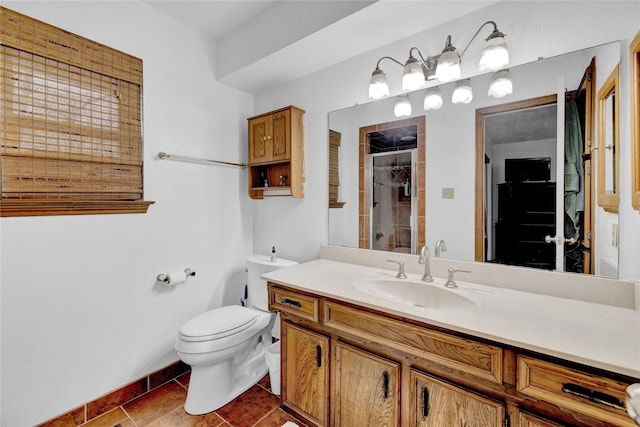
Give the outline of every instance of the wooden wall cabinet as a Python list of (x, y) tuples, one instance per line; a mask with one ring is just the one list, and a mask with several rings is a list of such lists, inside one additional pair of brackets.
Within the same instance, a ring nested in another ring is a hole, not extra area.
[(567, 425), (588, 427), (635, 426), (624, 409), (625, 387), (638, 380), (541, 355), (457, 333), (311, 293), (269, 283), (269, 309), (281, 312), (282, 330), (282, 386), (281, 405), (312, 425), (341, 427), (362, 426), (403, 426), (430, 427), (453, 426), (493, 427), (555, 427)]
[(304, 197), (303, 191), (304, 175), (304, 139), (303, 122), (304, 110), (294, 106), (290, 106), (285, 108), (248, 118), (249, 196), (254, 199), (261, 199), (272, 192), (276, 195), (290, 195), (297, 198)]

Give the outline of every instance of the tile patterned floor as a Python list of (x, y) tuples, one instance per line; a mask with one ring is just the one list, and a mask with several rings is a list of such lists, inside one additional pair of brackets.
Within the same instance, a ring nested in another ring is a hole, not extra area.
[(82, 425), (82, 427), (196, 427), (279, 427), (288, 421), (296, 423), (302, 427), (306, 425), (279, 408), (279, 398), (270, 392), (269, 375), (265, 376), (262, 380), (230, 403), (211, 413), (198, 416), (193, 416), (186, 413), (183, 406), (186, 398), (189, 381), (189, 372), (152, 390), (105, 414)]

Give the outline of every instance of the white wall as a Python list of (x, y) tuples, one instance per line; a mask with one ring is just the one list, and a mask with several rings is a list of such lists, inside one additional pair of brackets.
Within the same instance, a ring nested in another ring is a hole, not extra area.
[[(274, 200), (255, 204), (255, 248), (265, 250), (277, 239), (282, 249), (298, 255), (298, 260), (307, 260), (316, 257), (318, 253), (316, 244), (326, 242), (328, 217), (327, 200), (327, 115), (331, 111), (367, 102), (368, 81), (378, 59), (387, 54), (403, 61), (410, 46), (418, 46), (426, 54), (434, 54), (440, 51), (447, 34), (452, 34), (454, 43), (463, 46), (481, 23), (491, 19), (497, 22), (501, 31), (506, 32), (514, 65), (535, 61), (539, 57), (549, 57), (616, 40), (621, 40), (622, 69), (628, 70), (628, 43), (640, 26), (640, 4), (636, 2), (587, 1), (545, 2), (514, 1), (502, 2), (415, 36), (359, 56), (281, 87), (266, 89), (255, 96), (255, 111), (265, 111), (293, 103), (306, 110), (305, 149), (307, 182), (304, 200)], [(630, 209), (629, 184), (622, 189), (620, 215), (621, 238), (620, 247), (624, 254), (621, 258), (620, 278), (640, 279), (640, 238), (640, 219), (637, 212)], [(621, 158), (630, 160), (629, 133), (629, 98), (628, 81), (622, 86)], [(474, 152), (460, 143), (474, 139), (473, 128), (468, 135), (461, 135), (453, 142), (458, 160), (456, 171), (474, 170)], [(473, 75), (481, 49), (481, 42), (476, 40), (463, 60), (463, 75)], [(472, 190), (464, 190), (462, 174), (450, 174), (450, 183), (443, 186), (456, 187), (456, 199), (473, 204)], [(401, 68), (388, 62), (384, 66), (393, 96), (400, 93)], [(621, 176), (630, 174), (630, 164), (628, 160), (621, 167)], [(461, 256), (472, 256), (474, 250), (469, 244)], [(431, 174), (441, 172), (427, 165), (427, 183)], [(473, 235), (473, 226), (466, 226), (467, 242)], [(427, 140), (427, 161), (437, 147), (430, 147)], [(440, 212), (457, 212), (449, 206), (443, 206)], [(442, 163), (439, 168), (453, 168), (450, 164)], [(441, 117), (448, 115), (444, 107), (440, 112)], [(287, 221), (273, 221), (283, 216), (287, 217)], [(622, 76), (623, 81), (629, 77), (627, 70)], [(452, 245), (448, 245), (450, 250), (446, 256), (452, 256)], [(436, 112), (430, 120), (437, 121)], [(519, 87), (526, 88), (526, 82)]]
[[(246, 193), (246, 172), (239, 169), (156, 159), (156, 152), (162, 151), (238, 162), (246, 160), (246, 118), (253, 113), (253, 97), (215, 82), (214, 45), (193, 31), (140, 2), (3, 2), (4, 6), (139, 57), (144, 60), (144, 125), (145, 199), (155, 201), (146, 215), (113, 215), (11, 218), (0, 219), (1, 245), (2, 426), (28, 426), (51, 418), (177, 360), (173, 345), (178, 329), (189, 317), (225, 302), (237, 303), (244, 281), (244, 257), (252, 252), (252, 203)], [(155, 283), (157, 273), (184, 269), (188, 266), (198, 273), (185, 284), (169, 289)]]

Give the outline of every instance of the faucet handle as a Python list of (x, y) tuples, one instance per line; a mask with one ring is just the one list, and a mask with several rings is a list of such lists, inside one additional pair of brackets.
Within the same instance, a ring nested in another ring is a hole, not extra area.
[(401, 261), (399, 261), (388, 259), (387, 262), (391, 262), (399, 264), (398, 265), (398, 272), (396, 276), (396, 278), (405, 279), (407, 278), (407, 275), (405, 273), (405, 268), (404, 270), (405, 263)]
[(469, 270), (457, 269), (448, 269), (448, 278), (444, 286), (450, 288), (457, 288), (457, 285), (455, 281), (454, 274), (457, 272), (471, 273), (471, 271)]

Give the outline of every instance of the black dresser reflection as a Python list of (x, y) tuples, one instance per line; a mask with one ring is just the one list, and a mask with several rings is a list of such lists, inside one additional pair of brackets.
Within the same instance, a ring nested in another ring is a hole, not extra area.
[(498, 220), (496, 224), (496, 236), (495, 259), (498, 263), (546, 269), (555, 269), (555, 244), (545, 243), (545, 235), (555, 236), (555, 182), (508, 182), (498, 185)]

